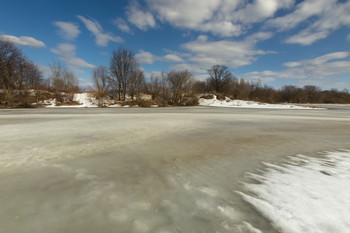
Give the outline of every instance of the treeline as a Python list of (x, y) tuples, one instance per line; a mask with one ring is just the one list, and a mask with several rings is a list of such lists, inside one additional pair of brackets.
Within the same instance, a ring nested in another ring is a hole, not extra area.
[(24, 56), (21, 50), (14, 46), (14, 44), (10, 42), (0, 40), (0, 106), (11, 107), (31, 107), (33, 103), (38, 103), (41, 101), (51, 98), (55, 98), (61, 101), (72, 101), (74, 92), (79, 91), (79, 87), (78, 80), (75, 75), (66, 68), (63, 63), (53, 62), (50, 66), (51, 74), (47, 79), (43, 78), (43, 75), (38, 66)]
[[(198, 103), (193, 88), (195, 81), (193, 74), (186, 70), (166, 72), (159, 74), (154, 74), (147, 82), (145, 79), (144, 73), (132, 52), (124, 48), (120, 48), (117, 50), (113, 51), (109, 67), (101, 66), (94, 69), (92, 73), (93, 89), (95, 96), (98, 100), (100, 106), (103, 106), (107, 102), (106, 99), (111, 99), (123, 102), (129, 102), (140, 106), (159, 105), (163, 106), (170, 105), (195, 105)], [(150, 98), (146, 98), (145, 96), (150, 96)]]
[(227, 67), (219, 65), (213, 65), (208, 71), (209, 78), (205, 81), (196, 81), (194, 88), (196, 93), (213, 93), (224, 99), (224, 95), (233, 99), (250, 100), (269, 103), (350, 103), (350, 92), (346, 89), (339, 91), (335, 89), (329, 90), (321, 90), (319, 87), (311, 85), (307, 85), (303, 87), (299, 87), (292, 85), (287, 85), (277, 90), (271, 87), (264, 85), (263, 87), (260, 81), (256, 82), (248, 81), (236, 77), (229, 71)]
[[(162, 106), (173, 105), (196, 105), (200, 96), (204, 94), (215, 94), (223, 100), (225, 96), (235, 99), (250, 100), (271, 103), (350, 103), (350, 95), (347, 90), (339, 91), (335, 89), (329, 90), (322, 90), (315, 86), (310, 85), (302, 87), (287, 85), (278, 90), (268, 86), (264, 86), (259, 82), (248, 81), (235, 77), (226, 66), (214, 65), (208, 69), (208, 78), (204, 81), (196, 80), (191, 72), (187, 70), (178, 70), (153, 74), (150, 78), (146, 79), (142, 68), (131, 51), (124, 48), (113, 50), (109, 66), (99, 66), (92, 71), (92, 86), (91, 90), (101, 107), (109, 102), (129, 103), (141, 106), (158, 105)], [(73, 102), (73, 94), (80, 91), (78, 79), (73, 72), (69, 71), (63, 63), (53, 62), (49, 66), (51, 71), (49, 77), (45, 79), (37, 66), (25, 57), (21, 51), (10, 42), (0, 41), (0, 105), (7, 107), (29, 107), (33, 104), (49, 98), (55, 98), (58, 103), (68, 103)]]
[(31, 100), (30, 101), (31, 90), (36, 91), (42, 88), (43, 81), (42, 74), (38, 67), (34, 63), (27, 59), (19, 49), (15, 47), (12, 43), (0, 40), (0, 101), (3, 105), (11, 107), (15, 105), (25, 107), (30, 104)]
[(120, 101), (126, 101), (127, 94), (131, 101), (143, 105), (143, 101), (142, 94), (149, 94), (153, 104), (164, 105), (196, 105), (198, 97), (203, 94), (216, 94), (218, 98), (225, 99), (225, 96), (235, 99), (250, 100), (269, 103), (350, 103), (350, 95), (348, 90), (339, 91), (335, 89), (329, 90), (321, 90), (318, 86), (309, 85), (302, 87), (287, 85), (278, 90), (265, 85), (263, 86), (260, 81), (256, 82), (248, 81), (235, 77), (226, 66), (219, 65), (215, 65), (208, 69), (208, 78), (204, 81), (196, 80), (191, 72), (185, 70), (181, 70), (161, 73), (152, 75), (149, 80), (145, 81), (143, 72), (134, 57), (134, 54), (126, 49), (120, 48), (112, 54), (109, 68), (103, 66), (99, 67), (94, 70), (92, 80), (93, 80), (97, 98), (101, 100), (109, 96)]

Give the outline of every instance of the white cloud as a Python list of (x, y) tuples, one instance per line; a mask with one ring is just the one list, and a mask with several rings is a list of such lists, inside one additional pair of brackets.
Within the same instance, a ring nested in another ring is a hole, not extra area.
[(140, 52), (135, 55), (136, 59), (142, 64), (152, 64), (156, 61), (173, 62), (181, 62), (185, 61), (180, 57), (180, 55), (174, 53), (170, 53), (164, 56), (158, 56), (146, 51), (142, 50)]
[(211, 32), (216, 35), (223, 36), (236, 36), (242, 34), (242, 29), (240, 25), (236, 25), (231, 19), (232, 14), (238, 5), (240, 1), (238, 0), (181, 0), (176, 1), (168, 0), (147, 0), (148, 5), (151, 10), (157, 17), (160, 21), (169, 23), (176, 27), (195, 30), (205, 32)]
[(169, 23), (174, 26), (180, 28), (212, 33), (212, 34), (223, 37), (239, 36), (245, 32), (251, 23), (259, 22), (273, 16), (278, 10), (293, 7), (294, 0), (256, 0), (251, 3), (244, 0), (179, 0), (175, 1), (171, 0), (145, 0), (147, 5), (142, 11), (138, 2), (134, 1), (129, 5), (127, 14), (128, 20), (142, 30), (146, 30), (156, 26), (155, 18), (164, 23)]
[(132, 31), (130, 27), (129, 26), (126, 21), (121, 18), (117, 17), (119, 18), (114, 19), (113, 22), (120, 30), (128, 33), (132, 33)]
[(93, 19), (89, 19), (82, 16), (77, 16), (84, 24), (88, 30), (94, 34), (96, 39), (96, 45), (101, 46), (107, 46), (110, 41), (117, 42), (122, 42), (123, 40), (121, 37), (113, 35), (112, 33), (104, 33), (102, 26), (95, 20)]
[(52, 23), (59, 28), (59, 32), (62, 37), (68, 40), (73, 40), (78, 37), (79, 34), (81, 33), (77, 24), (69, 22), (56, 21), (56, 22)]
[(280, 30), (285, 30), (294, 28), (309, 19), (312, 22), (309, 24), (295, 35), (293, 35), (285, 40), (286, 43), (292, 43), (304, 45), (309, 45), (321, 39), (327, 38), (329, 34), (343, 26), (350, 26), (350, 1), (344, 2), (334, 0), (305, 0), (299, 4), (293, 12), (287, 15), (273, 19), (268, 21), (266, 25), (272, 27), (278, 28)]
[(344, 59), (350, 56), (350, 52), (333, 52), (335, 53), (330, 53), (316, 58), (311, 60), (306, 60), (302, 62), (303, 64), (307, 65), (311, 64), (312, 65), (321, 65), (333, 60)]
[(237, 11), (234, 16), (236, 18), (240, 21), (246, 23), (252, 23), (259, 22), (270, 17), (274, 16), (274, 15), (277, 11), (278, 10), (284, 8), (289, 8), (294, 5), (294, 0), (255, 0), (254, 2), (247, 4), (244, 8)]
[(273, 33), (264, 32), (260, 32), (251, 35), (240, 41), (221, 40), (217, 41), (210, 41), (207, 36), (203, 35), (198, 36), (197, 40), (186, 43), (181, 46), (186, 52), (184, 53), (175, 52), (170, 50), (164, 50), (168, 53), (163, 56), (158, 56), (146, 51), (141, 50), (136, 56), (137, 60), (141, 63), (146, 64), (152, 64), (157, 61), (168, 62), (174, 63), (170, 67), (170, 69), (178, 70), (186, 69), (195, 73), (197, 78), (202, 78), (207, 77), (207, 69), (216, 64), (228, 66), (230, 68), (235, 68), (251, 64), (256, 60), (258, 56), (274, 52), (256, 49), (256, 44), (260, 41), (265, 40), (271, 37)]
[(207, 77), (207, 71), (208, 67), (200, 67), (200, 66), (196, 64), (184, 63), (178, 63), (180, 64), (175, 64), (170, 67), (172, 71), (173, 70), (187, 70), (195, 74), (196, 78), (205, 77), (203, 76)]
[(184, 60), (179, 56), (175, 54), (168, 54), (163, 57), (165, 61), (172, 62), (183, 62)]
[(60, 59), (70, 67), (74, 72), (78, 72), (79, 73), (84, 72), (79, 68), (95, 68), (95, 66), (91, 64), (80, 58), (76, 57), (76, 48), (74, 45), (66, 43), (62, 43), (64, 44), (59, 44), (57, 48), (51, 49), (50, 51), (58, 55)]
[(10, 35), (0, 35), (0, 40), (7, 41), (9, 41), (15, 44), (23, 46), (27, 46), (35, 48), (39, 48), (44, 47), (46, 46), (44, 42), (38, 40), (32, 37), (24, 36), (18, 37)]
[(141, 50), (140, 52), (135, 55), (135, 56), (139, 63), (144, 64), (153, 64), (156, 59), (157, 61), (157, 56), (153, 55), (152, 53)]
[[(199, 32), (208, 33), (222, 37), (230, 37), (239, 36), (246, 33), (251, 29), (254, 28), (254, 24), (266, 21), (265, 28), (275, 28), (279, 31), (288, 30), (295, 28), (300, 25), (302, 30), (298, 33), (285, 40), (288, 43), (295, 43), (303, 45), (309, 45), (316, 41), (327, 37), (332, 32), (343, 26), (350, 26), (350, 2), (342, 0), (306, 0), (302, 1), (290, 0), (192, 0), (143, 0), (146, 5), (141, 7), (137, 0), (133, 0), (129, 5), (127, 9), (127, 15), (128, 21), (140, 29), (145, 30), (156, 27), (156, 20), (164, 23), (168, 23), (175, 27), (188, 30), (194, 30)], [(285, 15), (274, 18), (279, 11)], [(286, 14), (280, 10), (291, 10)]]
[(153, 16), (149, 11), (145, 11), (141, 10), (139, 4), (136, 2), (134, 2), (128, 7), (127, 12), (127, 17), (129, 22), (133, 24), (138, 28), (142, 30), (147, 30), (148, 28), (152, 28), (156, 27), (156, 22)]
[(326, 10), (331, 8), (336, 4), (337, 0), (305, 0), (296, 6), (296, 9), (291, 13), (284, 16), (278, 17), (274, 19), (269, 20), (267, 23), (268, 26), (275, 27), (281, 30), (285, 30), (293, 28), (313, 16), (319, 15), (326, 11)]
[(287, 67), (287, 69), (280, 71), (271, 71), (267, 70), (263, 71), (256, 71), (247, 73), (241, 76), (244, 78), (251, 79), (255, 79), (268, 80), (270, 81), (278, 79), (293, 79), (308, 80), (308, 83), (311, 79), (315, 84), (317, 80), (324, 79), (342, 74), (350, 73), (350, 61), (345, 59), (350, 57), (350, 52), (334, 52), (308, 60), (304, 60), (284, 63), (283, 65)]
[(302, 63), (298, 62), (287, 62), (282, 64), (284, 65), (282, 66), (285, 66), (289, 68), (292, 68), (297, 67), (302, 65)]
[(221, 1), (217, 0), (191, 0), (193, 1), (181, 0), (176, 1), (168, 0), (147, 0), (148, 4), (152, 10), (156, 12), (160, 20), (164, 21), (169, 22), (176, 26), (189, 28), (193, 28), (199, 25), (205, 21), (210, 19), (214, 15), (214, 10), (218, 8)]
[(39, 69), (42, 73), (43, 76), (45, 77), (49, 77), (50, 73), (51, 75), (51, 70), (49, 66), (46, 66), (38, 64), (39, 65), (37, 65)]
[(325, 31), (315, 32), (313, 32), (309, 30), (304, 30), (302, 31), (296, 35), (292, 36), (285, 40), (286, 43), (294, 44), (298, 44), (305, 45), (303, 46), (309, 45), (320, 39), (323, 39), (327, 37), (329, 33), (330, 32)]
[(201, 36), (196, 40), (183, 45), (181, 46), (192, 54), (192, 55), (188, 60), (202, 67), (210, 67), (216, 64), (225, 65), (233, 68), (251, 64), (257, 59), (257, 55), (262, 55), (270, 52), (266, 51), (258, 50), (254, 47), (259, 41), (267, 39), (273, 35), (270, 33), (255, 33), (245, 39), (246, 40), (238, 41), (223, 40), (215, 41), (208, 41), (206, 37)]
[(347, 39), (349, 42), (350, 40), (350, 34), (348, 34)]
[(201, 25), (199, 25), (197, 29), (200, 31), (207, 32), (211, 32), (215, 35), (221, 36), (223, 37), (238, 36), (242, 34), (243, 33), (243, 29), (241, 25), (232, 23), (233, 22), (227, 21), (220, 21), (218, 22), (208, 22)]

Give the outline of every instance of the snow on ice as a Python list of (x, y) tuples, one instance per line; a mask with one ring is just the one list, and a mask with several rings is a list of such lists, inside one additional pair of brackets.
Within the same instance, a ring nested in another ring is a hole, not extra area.
[(350, 151), (343, 151), (339, 152), (330, 152), (318, 158), (300, 155), (287, 159), (284, 164), (280, 165), (265, 163), (266, 169), (259, 174), (250, 172), (247, 176), (256, 182), (244, 183), (244, 192), (238, 192), (246, 202), (250, 203), (261, 214), (272, 223), (275, 229), (279, 232), (298, 233), (302, 232), (325, 233), (333, 233), (331, 232), (344, 233), (349, 232), (350, 226), (349, 209), (350, 211), (350, 201), (349, 197), (350, 189)]

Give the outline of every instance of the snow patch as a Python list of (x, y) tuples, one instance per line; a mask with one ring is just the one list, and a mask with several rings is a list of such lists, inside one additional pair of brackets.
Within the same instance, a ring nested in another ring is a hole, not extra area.
[(343, 151), (341, 152), (329, 152), (320, 158), (310, 157), (300, 155), (287, 159), (283, 165), (266, 164), (266, 169), (260, 174), (248, 174), (248, 177), (258, 182), (244, 184), (244, 192), (238, 192), (246, 202), (250, 203), (253, 207), (272, 223), (278, 232), (288, 232), (292, 233), (305, 232), (327, 233), (332, 232), (342, 233), (349, 232), (350, 226), (349, 209), (350, 211), (350, 201), (349, 197), (350, 189), (350, 151)]
[(76, 93), (75, 95), (74, 93), (73, 101), (75, 101), (79, 103), (79, 105), (60, 105), (58, 106), (56, 105), (57, 103), (56, 99), (50, 100), (50, 104), (52, 104), (47, 106), (47, 107), (52, 108), (57, 108), (61, 107), (66, 108), (83, 108), (98, 107), (94, 102), (92, 98), (89, 93)]
[(97, 107), (97, 105), (95, 104), (93, 104), (92, 99), (89, 93), (76, 93), (78, 94), (74, 94), (73, 101), (76, 101), (80, 103), (82, 107)]
[(315, 109), (313, 108), (300, 106), (296, 105), (284, 104), (271, 104), (252, 101), (236, 100), (232, 100), (226, 96), (225, 100), (218, 100), (216, 96), (214, 94), (212, 99), (199, 98), (199, 105), (203, 106), (224, 107), (228, 107), (249, 108), (263, 108), (284, 109)]

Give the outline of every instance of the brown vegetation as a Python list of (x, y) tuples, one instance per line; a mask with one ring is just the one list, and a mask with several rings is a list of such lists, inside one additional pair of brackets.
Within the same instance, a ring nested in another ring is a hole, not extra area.
[[(225, 100), (225, 96), (235, 99), (250, 100), (271, 103), (350, 103), (350, 95), (348, 90), (339, 91), (335, 89), (329, 90), (324, 90), (312, 85), (301, 87), (290, 85), (285, 86), (278, 90), (267, 86), (262, 86), (260, 82), (251, 82), (235, 77), (226, 66), (215, 65), (208, 69), (208, 77), (206, 81), (195, 80), (193, 74), (187, 70), (176, 70), (154, 74), (146, 81), (140, 65), (136, 60), (134, 53), (124, 48), (120, 48), (112, 52), (110, 67), (100, 66), (94, 69), (92, 73), (93, 93), (100, 107), (117, 102), (122, 105), (138, 106), (147, 107), (156, 105), (161, 106), (175, 105), (179, 106), (198, 105), (198, 96), (205, 98), (213, 98), (214, 93), (219, 100)], [(46, 100), (55, 98), (58, 104), (78, 104), (73, 101), (74, 93), (79, 92), (79, 86), (77, 77), (65, 67), (64, 63), (56, 62), (50, 64), (51, 73), (48, 79), (43, 79), (42, 74), (37, 66), (26, 58), (19, 49), (9, 42), (0, 41), (0, 107), (28, 107), (39, 106)], [(148, 99), (142, 96), (149, 95)]]

